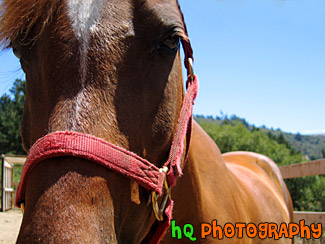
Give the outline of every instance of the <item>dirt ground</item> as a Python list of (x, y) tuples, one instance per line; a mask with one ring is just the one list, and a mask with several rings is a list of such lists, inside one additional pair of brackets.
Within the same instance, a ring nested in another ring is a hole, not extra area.
[(22, 214), (21, 210), (11, 210), (4, 212), (0, 212), (0, 244), (15, 244), (16, 240), (18, 234), (22, 219)]

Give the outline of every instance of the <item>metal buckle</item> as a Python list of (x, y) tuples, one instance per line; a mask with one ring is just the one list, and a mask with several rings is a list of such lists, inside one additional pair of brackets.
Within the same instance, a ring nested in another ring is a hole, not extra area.
[(164, 173), (165, 174), (164, 181), (163, 186), (164, 184), (164, 194), (159, 208), (158, 201), (158, 199), (159, 197), (155, 191), (152, 191), (152, 204), (155, 215), (157, 220), (159, 221), (163, 221), (163, 214), (166, 207), (167, 202), (168, 198), (171, 199), (171, 193), (170, 188), (168, 185), (166, 176), (168, 169), (165, 165), (164, 167), (159, 169), (159, 171)]
[(194, 79), (194, 75), (193, 62), (192, 58), (188, 58), (188, 71), (191, 78), (192, 81)]

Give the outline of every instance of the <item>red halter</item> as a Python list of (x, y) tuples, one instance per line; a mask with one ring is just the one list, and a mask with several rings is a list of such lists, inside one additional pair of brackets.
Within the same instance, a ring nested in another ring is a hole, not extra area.
[[(192, 109), (198, 90), (198, 82), (197, 78), (193, 73), (191, 62), (192, 58), (192, 50), (189, 41), (182, 40), (183, 47), (185, 52), (185, 63), (189, 73), (187, 83), (187, 92), (184, 98), (176, 131), (172, 144), (168, 160), (161, 169), (136, 154), (112, 144), (104, 140), (91, 135), (68, 131), (64, 132), (55, 132), (47, 135), (39, 139), (30, 149), (22, 173), (21, 180), (17, 189), (16, 200), (16, 205), (21, 206), (25, 200), (26, 186), (30, 175), (33, 169), (42, 161), (46, 159), (62, 156), (71, 156), (83, 158), (94, 162), (100, 165), (125, 176), (126, 177), (133, 180), (148, 190), (152, 192), (153, 207), (157, 220), (152, 227), (149, 233), (143, 242), (153, 244), (159, 242), (165, 233), (170, 224), (172, 216), (173, 202), (170, 197), (170, 188), (176, 184), (176, 180), (182, 173), (181, 161), (183, 154), (185, 137), (187, 141), (186, 146), (186, 156), (188, 151), (191, 133), (192, 123)], [(164, 198), (160, 207), (158, 207), (157, 200), (157, 194), (161, 197), (164, 193)]]

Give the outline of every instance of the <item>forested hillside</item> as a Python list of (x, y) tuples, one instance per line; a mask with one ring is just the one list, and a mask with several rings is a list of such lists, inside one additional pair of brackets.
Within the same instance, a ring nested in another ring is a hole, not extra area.
[(302, 152), (305, 155), (311, 160), (322, 158), (325, 158), (325, 135), (308, 135), (292, 134), (286, 133), (285, 136), (289, 143), (298, 150)]
[(279, 129), (270, 129), (263, 126), (258, 128), (253, 125), (249, 124), (245, 119), (240, 118), (235, 115), (229, 116), (231, 117), (225, 116), (220, 117), (218, 116), (215, 117), (209, 116), (206, 117), (201, 115), (196, 115), (194, 119), (203, 124), (212, 122), (215, 124), (222, 125), (226, 124), (235, 125), (239, 122), (247, 128), (250, 132), (257, 131), (261, 131), (265, 134), (271, 139), (275, 140), (281, 144), (285, 144), (292, 150), (297, 152), (301, 152), (307, 160), (313, 160), (323, 158), (325, 158), (325, 135), (307, 135), (295, 134), (283, 132)]

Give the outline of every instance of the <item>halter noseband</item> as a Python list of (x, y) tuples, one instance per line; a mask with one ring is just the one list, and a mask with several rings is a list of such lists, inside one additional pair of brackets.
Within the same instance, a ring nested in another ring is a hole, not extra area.
[[(26, 189), (28, 179), (33, 169), (43, 160), (56, 157), (67, 156), (71, 156), (83, 158), (91, 161), (118, 173), (136, 182), (151, 192), (152, 198), (153, 210), (157, 219), (144, 241), (151, 244), (158, 243), (162, 238), (170, 224), (172, 216), (173, 202), (171, 199), (170, 188), (176, 184), (176, 180), (182, 173), (181, 161), (184, 150), (184, 142), (186, 139), (185, 160), (188, 153), (192, 126), (192, 112), (194, 101), (197, 95), (198, 89), (198, 77), (194, 75), (192, 65), (192, 49), (188, 40), (182, 40), (185, 56), (185, 65), (188, 71), (187, 87), (187, 91), (183, 101), (175, 135), (174, 136), (168, 159), (161, 169), (145, 159), (125, 149), (112, 144), (102, 139), (86, 134), (68, 131), (51, 133), (39, 139), (30, 149), (22, 173), (21, 180), (17, 188), (16, 201), (16, 205), (24, 208)], [(163, 197), (160, 206), (158, 204), (158, 197)]]

